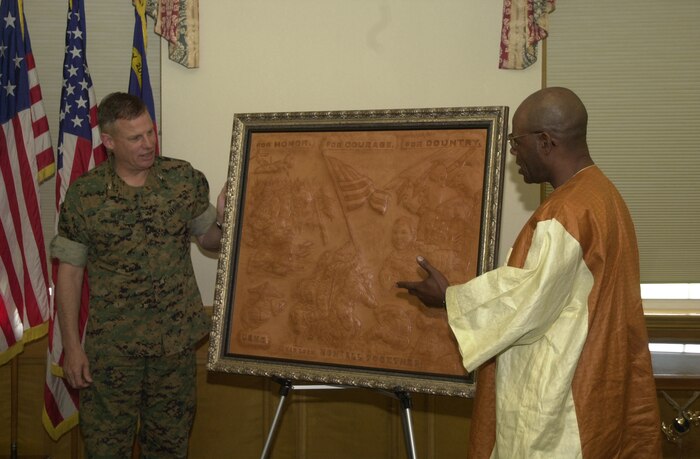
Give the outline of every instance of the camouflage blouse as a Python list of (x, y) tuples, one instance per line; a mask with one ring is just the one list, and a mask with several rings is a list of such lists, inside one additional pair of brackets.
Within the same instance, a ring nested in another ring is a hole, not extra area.
[(111, 158), (75, 181), (68, 190), (59, 216), (58, 233), (51, 244), (51, 255), (63, 262), (87, 267), (90, 289), (90, 306), (86, 337), (87, 354), (143, 356), (170, 355), (192, 345), (208, 332), (209, 323), (196, 282), (190, 255), (190, 236), (204, 234), (215, 220), (215, 210), (209, 202), (209, 190), (207, 181), (203, 174), (183, 161), (158, 156), (143, 187), (128, 186), (114, 171)]

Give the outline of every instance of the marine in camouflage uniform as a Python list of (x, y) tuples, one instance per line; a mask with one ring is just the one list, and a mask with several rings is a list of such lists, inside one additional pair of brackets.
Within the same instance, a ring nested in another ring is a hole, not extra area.
[[(80, 394), (81, 426), (89, 457), (130, 457), (136, 428), (139, 424), (139, 441), (143, 457), (186, 457), (188, 440), (196, 406), (194, 345), (209, 331), (209, 320), (203, 309), (190, 258), (190, 238), (205, 234), (213, 229), (218, 211), (208, 202), (209, 190), (205, 176), (184, 161), (154, 156), (142, 186), (130, 186), (120, 176), (116, 167), (120, 158), (110, 153), (109, 160), (77, 179), (68, 190), (60, 215), (57, 235), (51, 245), (52, 256), (59, 259), (61, 266), (86, 267), (90, 286), (90, 308), (85, 341), (87, 376), (84, 383), (68, 381), (82, 388)], [(59, 267), (58, 292), (62, 285)], [(61, 297), (58, 294), (60, 319)]]

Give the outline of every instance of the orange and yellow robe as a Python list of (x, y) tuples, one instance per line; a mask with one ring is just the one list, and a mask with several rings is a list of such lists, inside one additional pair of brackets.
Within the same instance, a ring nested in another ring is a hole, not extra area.
[(449, 287), (446, 294), (449, 323), (458, 341), (465, 368), (470, 371), (479, 368), (469, 458), (661, 458), (661, 435), (658, 408), (640, 292), (638, 248), (633, 223), (626, 205), (615, 187), (596, 166), (589, 166), (556, 189), (532, 216), (515, 241), (506, 265), (484, 274), (465, 284)]

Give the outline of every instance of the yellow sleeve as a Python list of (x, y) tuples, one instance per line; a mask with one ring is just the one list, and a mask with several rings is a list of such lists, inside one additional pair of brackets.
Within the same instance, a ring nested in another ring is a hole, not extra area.
[[(448, 287), (446, 297), (449, 323), (458, 342), (465, 368), (470, 372), (489, 359), (516, 345), (530, 344), (538, 340), (545, 334), (566, 308), (579, 309), (586, 306), (586, 293), (579, 295), (575, 292), (588, 292), (593, 279), (583, 261), (581, 245), (557, 220), (545, 220), (537, 224), (523, 269), (505, 266), (486, 273), (464, 284)], [(583, 275), (586, 286), (576, 287)]]

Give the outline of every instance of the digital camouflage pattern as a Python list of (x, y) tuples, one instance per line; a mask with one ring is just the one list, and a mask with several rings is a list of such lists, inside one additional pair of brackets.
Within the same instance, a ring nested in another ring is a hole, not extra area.
[(144, 357), (100, 356), (89, 359), (93, 382), (90, 387), (81, 390), (81, 424), (88, 458), (131, 458), (132, 445), (137, 425), (137, 418), (140, 411), (139, 440), (142, 458), (187, 458), (188, 439), (196, 408), (195, 357), (194, 350), (190, 348), (181, 353), (165, 357)]
[(215, 211), (209, 202), (209, 188), (205, 177), (187, 162), (163, 157), (156, 157), (144, 187), (130, 187), (118, 177), (113, 168), (113, 159), (111, 155), (109, 160), (77, 179), (68, 190), (59, 216), (58, 233), (51, 245), (52, 256), (70, 264), (87, 267), (90, 286), (90, 307), (85, 344), (87, 355), (159, 356), (177, 353), (199, 341), (209, 331), (209, 319), (203, 309), (193, 270), (190, 253), (190, 236), (204, 233), (215, 220)]

